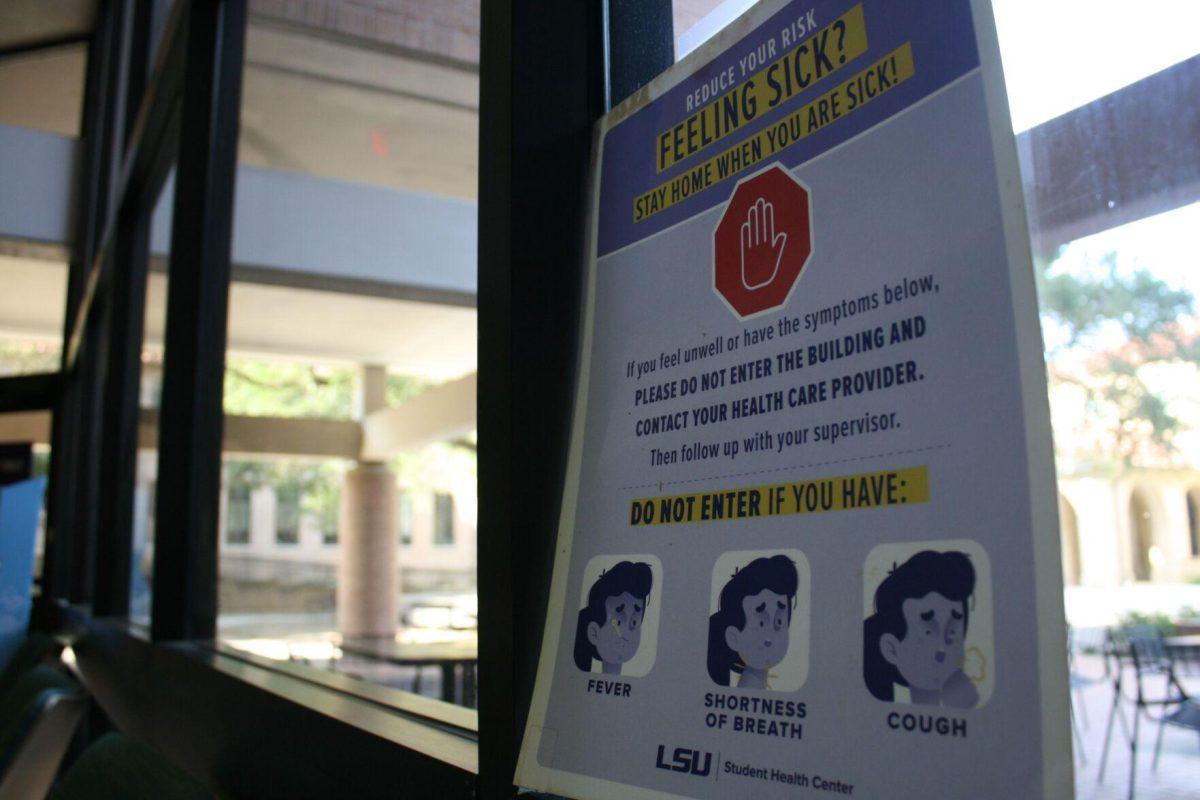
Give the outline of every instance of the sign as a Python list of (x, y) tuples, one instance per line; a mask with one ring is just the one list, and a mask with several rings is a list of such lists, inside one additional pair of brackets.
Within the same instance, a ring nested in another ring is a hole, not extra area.
[(1055, 485), (1039, 326), (1019, 175), (990, 6), (981, 0), (765, 0), (601, 121), (572, 447), (538, 677), (516, 777), (517, 784), (575, 798), (1069, 797), (1072, 784)]
[(812, 254), (809, 191), (781, 165), (775, 164), (763, 171), (738, 183), (728, 203), (714, 234), (714, 288), (739, 318), (744, 319), (776, 309), (786, 304), (804, 267)]
[(43, 502), (46, 478), (40, 477), (0, 487), (0, 669), (11, 659), (26, 635), (31, 611), (35, 544)]

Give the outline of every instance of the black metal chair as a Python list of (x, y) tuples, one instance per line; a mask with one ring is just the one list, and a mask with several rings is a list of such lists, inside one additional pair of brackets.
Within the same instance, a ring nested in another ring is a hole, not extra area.
[(117, 733), (108, 733), (87, 748), (61, 779), (50, 796), (51, 800), (214, 800), (214, 793), (157, 752)]
[[(1116, 663), (1113, 706), (1109, 717), (1100, 772), (1100, 781), (1103, 777), (1114, 719), (1120, 718), (1130, 745), (1129, 800), (1135, 797), (1140, 721), (1143, 715), (1150, 723), (1159, 722), (1159, 729), (1156, 738), (1152, 768), (1157, 769), (1163, 734), (1167, 725), (1178, 726), (1200, 732), (1200, 707), (1188, 694), (1176, 676), (1172, 657), (1163, 640), (1161, 632), (1149, 626), (1134, 626), (1114, 639), (1113, 653)], [(1123, 697), (1123, 658), (1128, 659), (1132, 666), (1134, 682), (1132, 732), (1128, 728), (1118, 707)], [(1161, 691), (1152, 691), (1150, 685), (1162, 679)], [(1157, 717), (1152, 713), (1151, 709), (1159, 709)]]
[(1068, 623), (1067, 628), (1067, 646), (1069, 677), (1070, 703), (1069, 707), (1075, 751), (1081, 766), (1087, 764), (1087, 758), (1083, 743), (1081, 728), (1086, 729), (1090, 727), (1086, 702), (1083, 696), (1085, 690), (1107, 679), (1111, 673), (1107, 658), (1104, 662), (1104, 674), (1099, 676), (1086, 674), (1079, 669), (1076, 660), (1078, 653), (1085, 652), (1094, 654), (1103, 652), (1103, 639), (1095, 637), (1097, 632), (1103, 635), (1102, 631), (1084, 630), (1083, 635)]
[(86, 707), (86, 694), (76, 682), (59, 671), (45, 666), (34, 666), (18, 678), (0, 700), (0, 800), (30, 800), (44, 797), (52, 782)]
[[(1145, 638), (1135, 637), (1130, 639), (1132, 657), (1139, 677), (1138, 692), (1138, 705), (1143, 708), (1156, 707), (1161, 709), (1158, 720), (1159, 726), (1155, 747), (1152, 768), (1157, 769), (1164, 730), (1168, 724), (1200, 733), (1200, 706), (1189, 694), (1177, 676), (1173, 655), (1165, 645), (1161, 634)], [(1143, 697), (1141, 675), (1162, 675), (1164, 682), (1163, 693), (1151, 699)]]

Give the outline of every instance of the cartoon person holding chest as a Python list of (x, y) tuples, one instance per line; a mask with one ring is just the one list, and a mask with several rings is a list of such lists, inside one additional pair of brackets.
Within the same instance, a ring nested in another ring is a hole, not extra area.
[(896, 702), (896, 685), (908, 688), (912, 703), (957, 708), (974, 708), (979, 701), (979, 690), (964, 671), (966, 656), (965, 641), (976, 580), (976, 571), (969, 557), (963, 552), (923, 550), (892, 570), (875, 591), (874, 613), (864, 621), (864, 679), (871, 694), (884, 701)]
[(599, 661), (603, 674), (620, 675), (624, 664), (635, 657), (641, 642), (642, 626), (653, 583), (653, 574), (649, 563), (622, 561), (602, 572), (589, 591), (586, 606), (579, 611), (574, 648), (574, 661), (580, 670), (591, 673), (594, 660)]
[(733, 674), (738, 676), (737, 688), (770, 689), (771, 670), (786, 658), (790, 643), (790, 630), (799, 584), (797, 565), (784, 554), (756, 559), (736, 571), (721, 590), (717, 610), (709, 619), (707, 668), (710, 676), (718, 685), (730, 686)]

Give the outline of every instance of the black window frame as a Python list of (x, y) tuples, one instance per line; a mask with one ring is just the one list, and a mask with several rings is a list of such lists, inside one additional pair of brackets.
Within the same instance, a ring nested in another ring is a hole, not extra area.
[[(304, 677), (215, 645), (223, 377), (232, 201), (248, 0), (103, 0), (89, 49), (61, 366), (57, 374), (0, 379), (0, 411), (53, 410), (45, 569), (34, 624), (59, 631), (69, 623), (80, 668), (107, 716), (163, 748), (218, 788), (230, 779), (229, 758), (273, 738), (283, 717), (290, 733), (321, 744), (327, 760), (319, 775), (296, 769), (284, 742), (241, 774), (288, 782), (300, 773), (314, 781), (301, 789), (320, 794), (326, 775), (359, 782), (361, 796), (390, 787), (451, 797), (512, 797), (512, 777), (536, 672), (542, 626), (514, 622), (544, 619), (562, 487), (574, 377), (575, 340), (562, 332), (578, 330), (583, 237), (593, 124), (602, 113), (673, 62), (670, 0), (590, 0), (580, 4), (493, 0), (482, 3), (479, 199), (479, 514), (478, 537), (481, 689), (477, 726), (438, 719), (436, 709), (348, 679)], [(1018, 136), (1022, 164), (1117, 163), (1132, 194), (1114, 206), (1102, 192), (1039, 170), (1025, 177), (1027, 202), (1041, 225), (1033, 245), (1043, 255), (1069, 239), (1114, 226), (1155, 199), (1152, 166), (1160, 150), (1134, 147), (1146, 115), (1128, 111), (1154, 95), (1154, 76)], [(159, 417), (160, 469), (153, 505), (169, 510), (169, 535), (156, 537), (153, 615), (149, 633), (107, 619), (128, 617), (143, 327), (150, 213), (171, 168), (177, 173), (162, 401)], [(1171, 139), (1170, 197), (1196, 197), (1200, 175), (1200, 140)], [(1169, 69), (1176, 78), (1200, 87), (1200, 56)], [(1103, 115), (1130, 122), (1095, 138), (1089, 120)], [(403, 716), (402, 735), (378, 727)], [(514, 474), (513, 464), (538, 464), (538, 469)], [(1164, 137), (1173, 120), (1156, 119)], [(151, 38), (162, 42), (149, 64)]]
[[(215, 722), (204, 706), (242, 692), (249, 708), (279, 703), (280, 692), (336, 730), (367, 724), (353, 704), (331, 713), (325, 691), (386, 707), (472, 743), (472, 766), (454, 745), (443, 755), (423, 740), (394, 737), (403, 758), (381, 760), (375, 784), (384, 788), (392, 777), (451, 796), (511, 796), (516, 753), (509, 736), (532, 691), (531, 653), (513, 649), (511, 615), (513, 608), (543, 608), (548, 569), (516, 598), (510, 590), (532, 566), (491, 570), (479, 587), (489, 629), (480, 642), (480, 669), (490, 675), (476, 725), (442, 720), (411, 697), (385, 698), (385, 689), (325, 675), (316, 682), (215, 645), (221, 489), (222, 394), (239, 106), (248, 0), (105, 0), (90, 38), (74, 241), (70, 261), (61, 370), (53, 375), (22, 377), (0, 409), (43, 408), (53, 410), (45, 585), (37, 612), (40, 626), (72, 625), (80, 671), (99, 688), (98, 707), (134, 733), (160, 731), (162, 714), (197, 720), (158, 743), (216, 786), (228, 777), (212, 748), (186, 746), (212, 740)], [(498, 470), (514, 452), (510, 445), (531, 424), (544, 433), (546, 420), (513, 407), (512, 381), (531, 366), (525, 353), (575, 327), (592, 125), (615, 94), (624, 95), (673, 62), (670, 1), (551, 4), (506, 0), (482, 4), (481, 128), (499, 134), (480, 138), (480, 349), (501, 358), (485, 365), (481, 354), (480, 494), (495, 502)], [(141, 367), (151, 212), (171, 169), (176, 174), (154, 506), (173, 509), (156, 539), (153, 608), (148, 632), (123, 621), (129, 613)], [(547, 352), (561, 406), (541, 450), (559, 467), (565, 447), (573, 352), (565, 343)], [(533, 551), (551, 546), (560, 488), (552, 467), (528, 487), (543, 508), (534, 537), (524, 520), (519, 535)], [(507, 501), (482, 515), (495, 547), (480, 538), (479, 560), (513, 554)], [(557, 313), (520, 328), (510, 322), (540, 284), (545, 297), (564, 300)], [(547, 167), (557, 169), (562, 197), (552, 203), (534, 201), (520, 189)], [(171, 692), (176, 681), (157, 681), (146, 691), (147, 670), (160, 670), (196, 691)], [(549, 126), (536, 119), (546, 97), (558, 100), (562, 110)], [(542, 242), (529, 237), (535, 216), (544, 227), (549, 212), (556, 235)], [(554, 255), (571, 268), (548, 271), (542, 257)], [(475, 749), (476, 731), (492, 746)], [(555, 334), (544, 341), (537, 332), (549, 325)]]

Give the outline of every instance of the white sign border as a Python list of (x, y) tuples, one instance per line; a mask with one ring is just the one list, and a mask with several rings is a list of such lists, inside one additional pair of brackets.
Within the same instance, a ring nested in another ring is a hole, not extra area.
[[(1069, 722), (1067, 662), (1055, 471), (1046, 377), (1027, 218), (991, 0), (970, 0), (983, 79), (1004, 226), (1025, 427), (1035, 584), (1035, 611), (1039, 626), (1039, 701), (1041, 712), (1043, 798), (1071, 798), (1075, 789)], [(536, 760), (543, 741), (555, 735), (543, 727), (559, 648), (581, 474), (594, 329), (600, 187), (605, 138), (609, 130), (680, 83), (763, 24), (793, 0), (762, 0), (706, 43), (677, 62), (599, 120), (595, 127), (589, 197), (584, 309), (577, 361), (579, 368), (571, 427), (571, 440), (553, 571), (535, 687), (514, 779), (516, 785), (574, 797), (621, 797), (633, 800), (688, 800), (683, 796), (544, 767)]]

